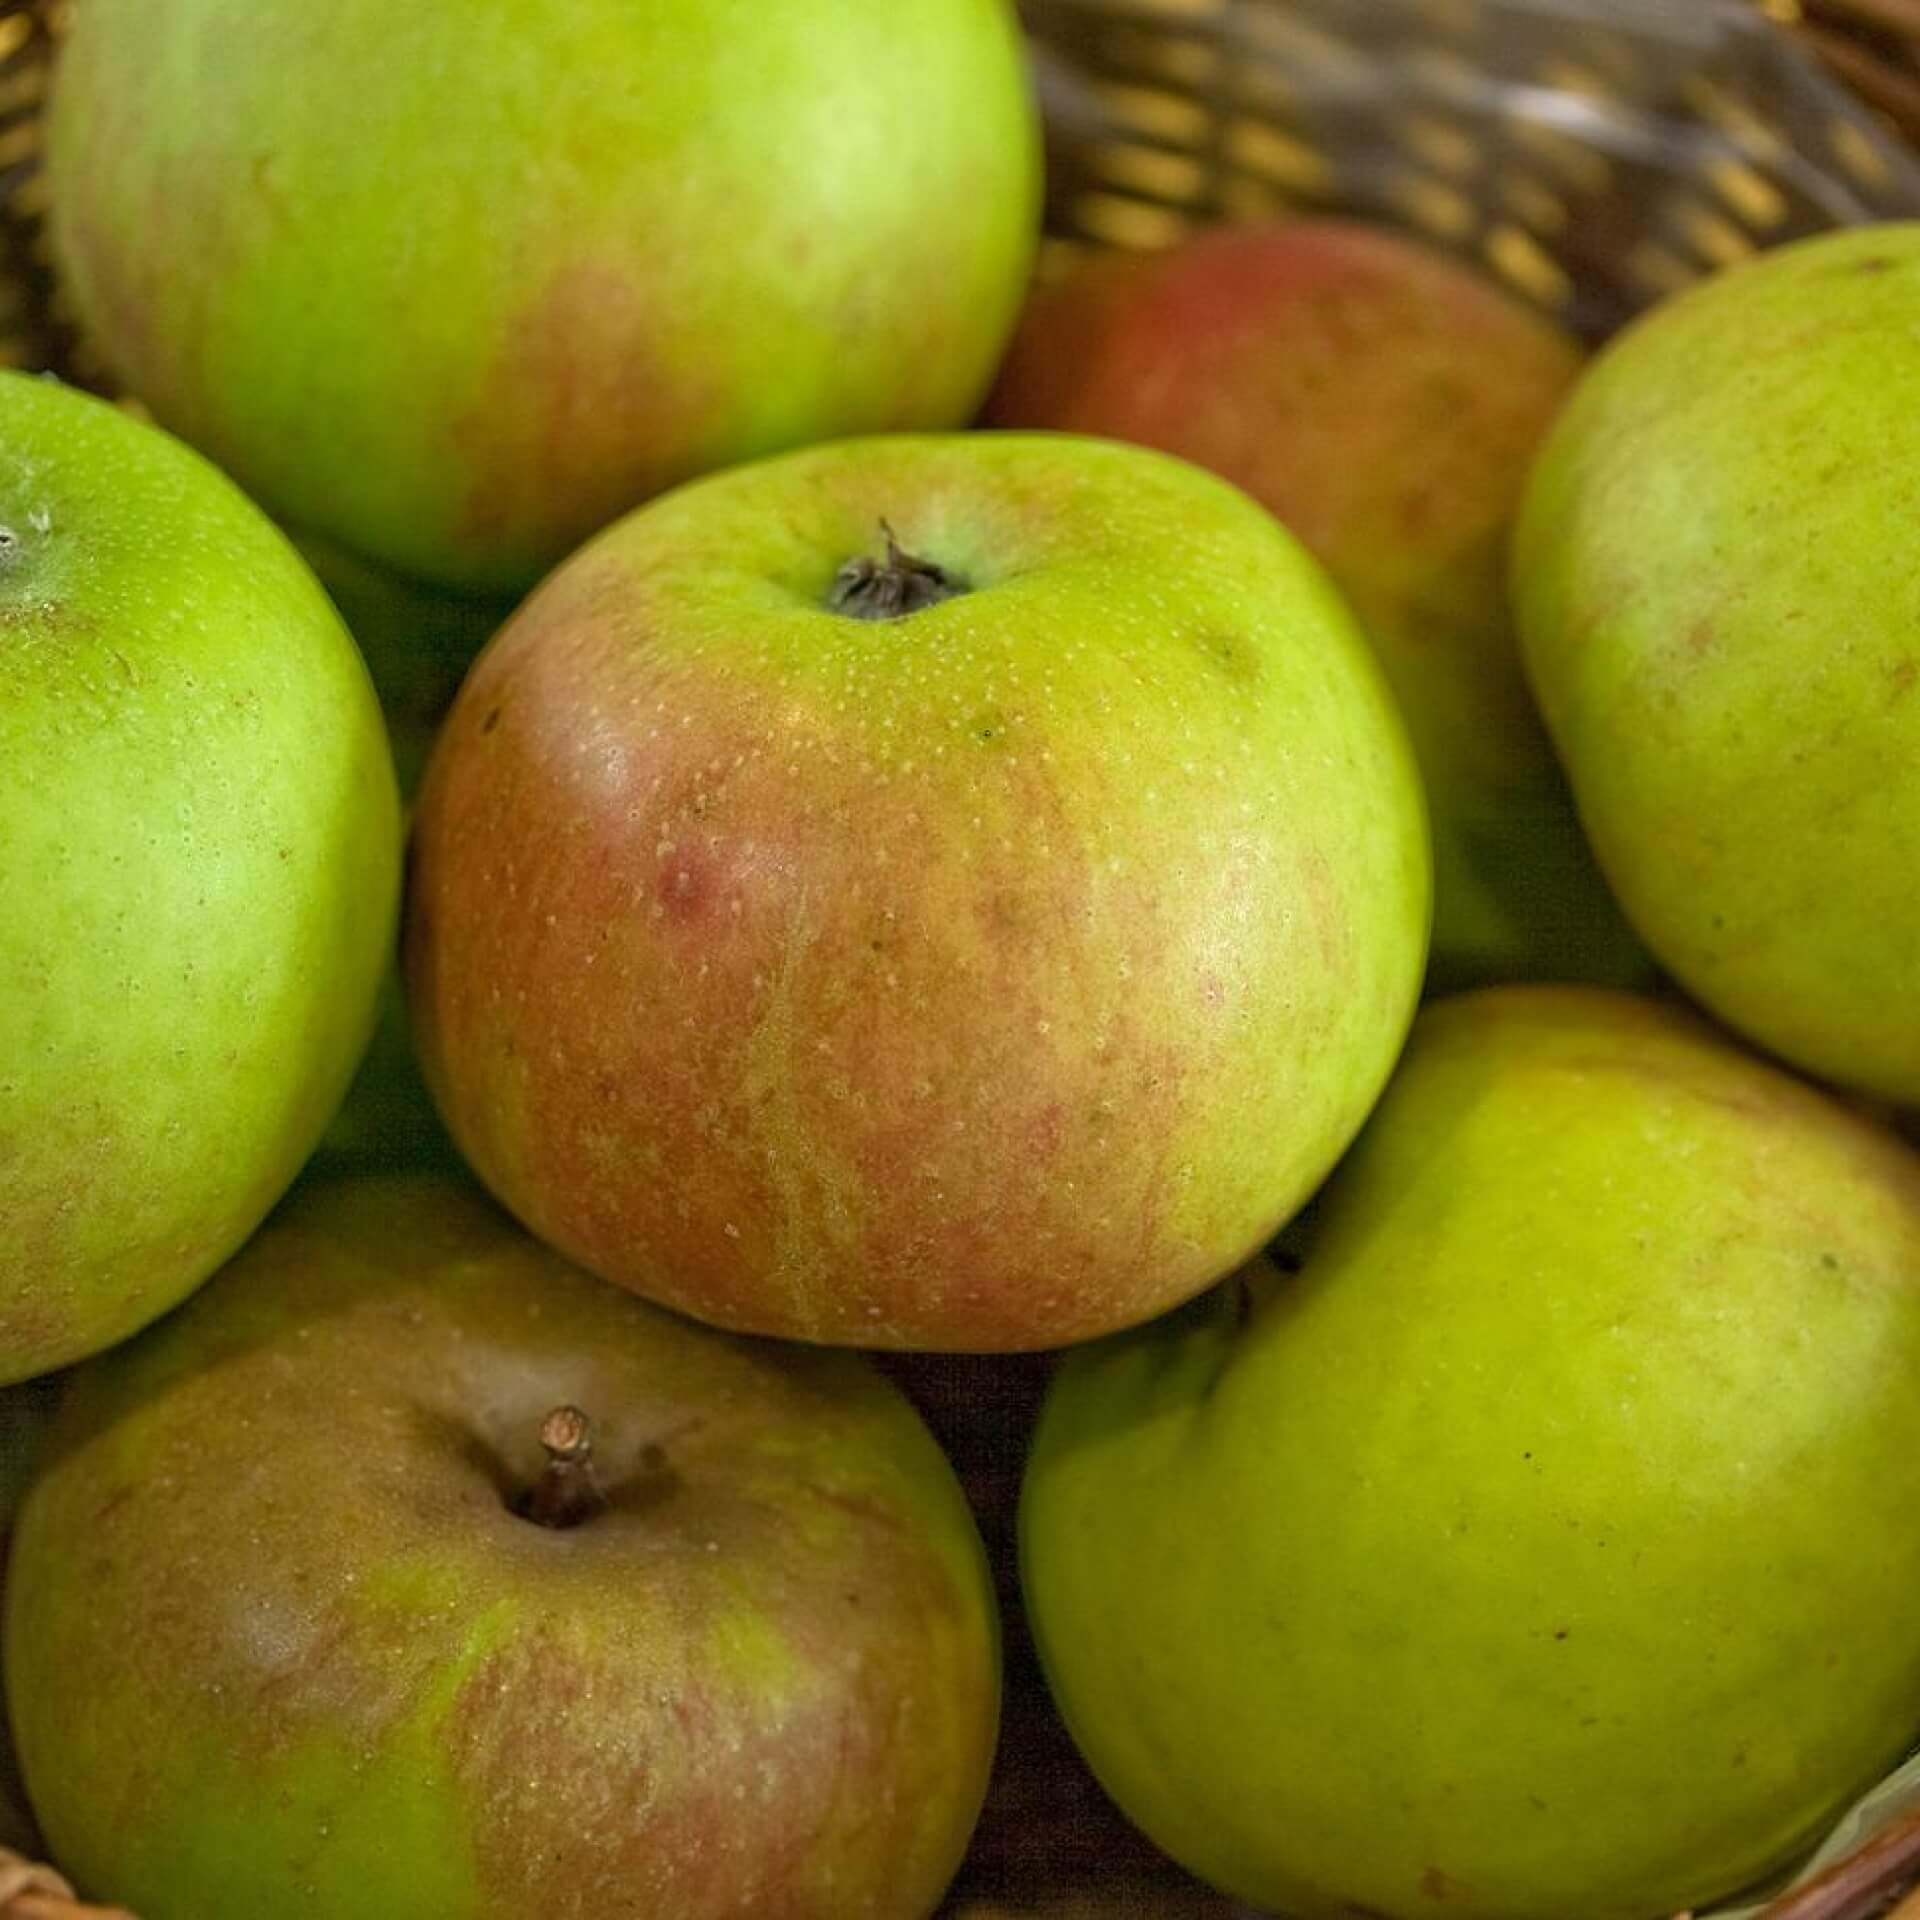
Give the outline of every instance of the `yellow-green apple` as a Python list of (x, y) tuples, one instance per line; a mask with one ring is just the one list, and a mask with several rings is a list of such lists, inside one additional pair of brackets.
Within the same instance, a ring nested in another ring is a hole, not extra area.
[(57, 69), (47, 157), (56, 261), (79, 315), (119, 378), (280, 515), (419, 576), (472, 586), (523, 586), (617, 514), (670, 483), (759, 454), (853, 432), (959, 426), (977, 405), (1015, 318), (1037, 232), (1039, 151), (1033, 96), (1009, 0), (545, 0), (327, 0), (86, 0)]
[[(4, 1594), (4, 1570), (10, 1555), (14, 1517), (35, 1471), (62, 1384), (61, 1376), (47, 1376), (0, 1389), (0, 1601)], [(40, 1851), (40, 1843), (14, 1754), (8, 1718), (0, 1703), (0, 1846), (31, 1858)]]
[(1321, 559), (1360, 617), (1402, 707), (1431, 803), (1436, 871), (1431, 983), (1440, 989), (1522, 977), (1637, 983), (1650, 969), (1594, 865), (1520, 668), (1506, 596), (1506, 539), (1533, 454), (1582, 364), (1577, 344), (1550, 321), (1450, 256), (1388, 230), (1335, 220), (1217, 228), (1161, 252), (1092, 257), (1035, 293), (986, 412), (989, 423), (1109, 435), (1182, 455), (1231, 479), (1267, 505)]
[(366, 669), (326, 596), (285, 538), (213, 468), (170, 437), (105, 404), (46, 380), (0, 375), (0, 1381), (42, 1374), (115, 1342), (175, 1304), (235, 1250), (293, 1179), (338, 1105), (373, 1027), (376, 992), (393, 943), (402, 841), (392, 765)]
[(1039, 1648), (1066, 1720), (1116, 1799), (1172, 1854), (1238, 1896), (1306, 1920), (1444, 1913), (1470, 1920), (1647, 1920), (1732, 1894), (1804, 1847), (1920, 1733), (1920, 1160), (1892, 1134), (1733, 1044), (1686, 1010), (1593, 989), (1516, 986), (1433, 1004), (1361, 1140), (1323, 1194), (1297, 1275), (1261, 1265), (1160, 1324), (1069, 1357), (1044, 1408), (1022, 1500), (1023, 1577)]
[(864, 1346), (989, 1349), (1053, 1346), (1142, 1319), (1201, 1289), (1256, 1248), (1323, 1177), (1384, 1084), (1417, 997), (1430, 908), (1429, 852), (1417, 777), (1389, 696), (1348, 612), (1298, 543), (1247, 497), (1187, 464), (1118, 444), (1062, 436), (956, 435), (846, 441), (696, 482), (611, 528), (544, 583), (476, 663), (434, 748), (416, 814), (405, 958), (417, 1045), (455, 1140), (496, 1193), (538, 1233), (598, 1273), (706, 1320), (750, 1331)]
[[(404, 809), (409, 809), (431, 745), (470, 662), (512, 609), (502, 600), (447, 593), (418, 585), (363, 560), (322, 537), (300, 533), (294, 539), (337, 607), (367, 663), (387, 728)], [(331, 1173), (457, 1163), (420, 1072), (410, 1036), (396, 950), (382, 984), (374, 1034), (346, 1096), (312, 1159), (315, 1169)]]
[(1516, 594), (1526, 660), (1601, 864), (1654, 955), (1698, 999), (1747, 1037), (1806, 1070), (1904, 1104), (1920, 1103), (1920, 888), (1920, 575), (1908, 561), (1920, 450), (1920, 223), (1857, 230), (1788, 247), (1714, 279), (1656, 310), (1609, 349), (1582, 384), (1539, 460), (1515, 545)]
[(757, 1343), (695, 1326), (596, 1282), (522, 1234), (479, 1194), (442, 1174), (307, 1182), (229, 1268), (161, 1327), (76, 1371), (17, 1528), (5, 1658), (22, 1768), (51, 1849), (78, 1882), (153, 1919), (542, 1920), (924, 1919), (954, 1872), (982, 1797), (997, 1717), (997, 1627), (980, 1544), (949, 1466), (907, 1404), (859, 1356)]

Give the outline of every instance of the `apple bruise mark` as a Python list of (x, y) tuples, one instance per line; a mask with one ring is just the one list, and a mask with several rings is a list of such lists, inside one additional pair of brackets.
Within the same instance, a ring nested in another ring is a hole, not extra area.
[(889, 620), (906, 616), (967, 592), (966, 584), (933, 563), (907, 553), (898, 542), (890, 524), (883, 517), (879, 524), (887, 549), (883, 561), (860, 555), (850, 559), (837, 572), (827, 603), (834, 612), (869, 621)]

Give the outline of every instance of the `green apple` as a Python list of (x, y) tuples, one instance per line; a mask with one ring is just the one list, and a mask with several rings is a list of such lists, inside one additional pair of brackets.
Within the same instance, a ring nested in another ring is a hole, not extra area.
[(47, 157), (56, 263), (81, 319), (114, 371), (163, 421), (209, 452), (277, 513), (403, 570), (454, 585), (523, 586), (617, 514), (675, 481), (756, 455), (853, 432), (959, 426), (978, 404), (1016, 315), (1038, 229), (1038, 117), (1009, 0), (445, 0), (86, 0), (57, 69)]
[(517, 1230), (462, 1182), (421, 1174), (307, 1184), (220, 1277), (162, 1327), (77, 1371), (17, 1530), (6, 1630), (6, 1667), (24, 1776), (53, 1853), (80, 1884), (153, 1920), (545, 1920), (924, 1919), (958, 1865), (985, 1787), (997, 1716), (997, 1626), (981, 1547), (951, 1469), (907, 1404), (857, 1355), (777, 1348), (699, 1329), (589, 1279)]
[(125, 413), (45, 379), (0, 374), (0, 1219), (0, 1381), (45, 1373), (119, 1340), (181, 1300), (237, 1247), (295, 1177), (339, 1103), (367, 1041), (396, 923), (401, 841), (393, 768), (365, 667), (319, 585), (280, 532), (199, 456)]
[(1861, 229), (1792, 246), (1713, 279), (1655, 311), (1601, 358), (1564, 415), (1537, 468), (1515, 546), (1515, 584), (1527, 663), (1601, 863), (1648, 946), (1690, 992), (1743, 1035), (1810, 1072), (1909, 1104), (1920, 1102), (1920, 887), (1920, 575), (1910, 563), (1916, 466), (1920, 466), (1920, 224)]
[(1317, 1209), (1298, 1275), (1261, 1267), (1158, 1325), (1069, 1357), (1044, 1408), (1022, 1499), (1023, 1584), (1041, 1653), (1064, 1716), (1112, 1794), (1161, 1846), (1224, 1889), (1304, 1920), (1445, 1913), (1460, 1920), (1652, 1920), (1729, 1895), (1797, 1854), (1920, 1734), (1920, 1164), (1895, 1136), (1728, 1042), (1688, 1012), (1595, 989), (1499, 989), (1434, 1004), (1417, 1023), (1400, 1072)]
[(1418, 996), (1430, 909), (1429, 847), (1417, 777), (1390, 697), (1351, 617), (1305, 551), (1244, 494), (1180, 461), (1105, 441), (1014, 434), (873, 438), (795, 454), (693, 484), (625, 519), (551, 576), (477, 661), (436, 744), (417, 807), (405, 953), (415, 1031), (429, 1082), (468, 1161), (532, 1229), (601, 1275), (706, 1320), (749, 1331), (863, 1346), (986, 1350), (1054, 1346), (1152, 1316), (1234, 1268), (1301, 1203), (1353, 1135), (1388, 1075)]
[(1440, 989), (1527, 977), (1638, 985), (1651, 969), (1597, 871), (1521, 670), (1506, 596), (1506, 539), (1535, 451), (1583, 364), (1579, 347), (1559, 327), (1459, 261), (1395, 232), (1345, 221), (1298, 220), (1210, 229), (1164, 251), (1092, 257), (1035, 294), (987, 408), (990, 423), (1105, 434), (1185, 456), (1239, 484), (1267, 506), (1319, 557), (1359, 615), (1403, 710), (1432, 807), (1436, 866), (1431, 985)]

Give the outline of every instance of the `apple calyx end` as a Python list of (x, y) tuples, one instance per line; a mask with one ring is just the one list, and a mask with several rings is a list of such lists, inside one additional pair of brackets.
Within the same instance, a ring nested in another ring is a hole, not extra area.
[(855, 618), (874, 621), (900, 618), (967, 592), (966, 584), (934, 563), (909, 554), (900, 545), (889, 522), (883, 517), (879, 524), (887, 548), (884, 560), (862, 555), (846, 560), (836, 575), (827, 599), (828, 610)]
[(528, 1522), (555, 1531), (575, 1528), (604, 1510), (607, 1503), (592, 1460), (593, 1430), (590, 1418), (576, 1406), (564, 1405), (551, 1410), (542, 1423), (539, 1439), (548, 1459), (541, 1476), (515, 1509)]

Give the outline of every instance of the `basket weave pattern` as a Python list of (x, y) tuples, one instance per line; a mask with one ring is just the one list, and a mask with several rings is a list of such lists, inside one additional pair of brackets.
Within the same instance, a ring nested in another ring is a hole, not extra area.
[[(1539, 0), (1534, 32), (1518, 31), (1508, 0), (1023, 0), (1049, 117), (1049, 235), (1043, 273), (1090, 247), (1158, 247), (1201, 225), (1295, 210), (1341, 210), (1391, 220), (1472, 257), (1525, 296), (1596, 337), (1670, 290), (1762, 247), (1846, 221), (1920, 213), (1920, 0), (1750, 0), (1801, 42), (1872, 116), (1804, 81), (1778, 33), (1679, 25), (1688, 13), (1705, 22), (1718, 0)], [(993, 1417), (942, 1432), (979, 1511), (1010, 1616), (1006, 1741), (975, 1846), (946, 1911), (956, 1920), (1234, 1920), (1235, 1910), (1162, 1863), (1108, 1806), (1051, 1716), (1018, 1616), (1010, 1529), (1019, 1447), (1038, 1390), (1024, 1381)], [(38, 144), (52, 58), (76, 0), (0, 0), (0, 364), (55, 371), (83, 386), (112, 388), (61, 303), (48, 252)], [(1768, 1909), (1768, 1920), (1920, 1920), (1920, 1812), (1825, 1877)], [(131, 1920), (76, 1901), (59, 1875), (0, 1850), (0, 1920)], [(981, 1391), (962, 1358), (944, 1378), (957, 1406)]]

